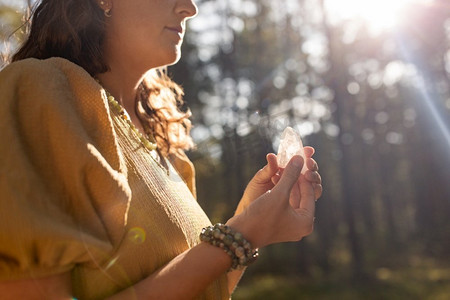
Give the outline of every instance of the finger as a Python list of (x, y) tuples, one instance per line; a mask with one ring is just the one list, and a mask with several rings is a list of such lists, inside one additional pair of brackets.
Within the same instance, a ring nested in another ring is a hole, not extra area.
[(321, 184), (321, 177), (319, 173), (315, 171), (308, 170), (305, 172), (305, 176), (306, 180), (307, 180), (312, 183)]
[(303, 148), (305, 155), (306, 156), (304, 157), (309, 158), (313, 156), (315, 152), (315, 149), (313, 147), (309, 146), (306, 146)]
[(272, 176), (271, 180), (274, 186), (275, 185), (279, 182), (279, 181), (281, 177), (280, 174), (276, 173), (278, 174), (276, 174), (273, 176)]
[(304, 210), (308, 212), (311, 216), (314, 216), (315, 210), (315, 192), (312, 184), (306, 180), (302, 178), (301, 177), (300, 184), (300, 196), (301, 194), (299, 207)]
[(290, 160), (287, 165), (282, 174), (280, 180), (273, 190), (273, 192), (277, 191), (283, 194), (287, 198), (289, 198), (290, 192), (293, 186), (296, 182), (300, 176), (300, 172), (303, 166), (303, 158), (298, 155), (294, 155)]
[(272, 182), (274, 185), (278, 183), (281, 178), (282, 174), (283, 174), (284, 168), (280, 168), (276, 174), (271, 178)]
[(321, 196), (323, 192), (323, 188), (321, 184), (313, 184), (314, 191), (315, 197), (316, 202)]
[(268, 168), (271, 174), (275, 174), (278, 170), (278, 166), (277, 157), (274, 153), (269, 153), (268, 155), (267, 153), (266, 159), (268, 163)]
[(307, 158), (306, 160), (306, 164), (308, 169), (314, 171), (318, 171), (319, 169), (317, 162), (312, 158)]
[(270, 153), (266, 156), (267, 162), (267, 163), (263, 168), (258, 171), (256, 175), (259, 182), (265, 182), (271, 179), (272, 176), (275, 175), (278, 170), (278, 165), (276, 155), (272, 153)]

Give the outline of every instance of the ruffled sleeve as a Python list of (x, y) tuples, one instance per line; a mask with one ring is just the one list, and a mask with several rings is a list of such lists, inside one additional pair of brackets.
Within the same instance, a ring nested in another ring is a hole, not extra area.
[(0, 73), (0, 127), (2, 139), (0, 149), (0, 279), (15, 279), (47, 276), (69, 271), (77, 264), (91, 264), (96, 267), (108, 260), (123, 236), (131, 193), (127, 181), (126, 170), (117, 145), (106, 103), (96, 82), (81, 68), (63, 59), (55, 58), (44, 61), (29, 59), (11, 64)]

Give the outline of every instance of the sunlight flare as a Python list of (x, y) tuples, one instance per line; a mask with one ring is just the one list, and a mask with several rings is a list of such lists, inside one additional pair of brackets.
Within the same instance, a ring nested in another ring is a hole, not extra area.
[(338, 0), (326, 0), (326, 7), (328, 12), (332, 18), (339, 21), (346, 20), (359, 20), (365, 23), (373, 30), (378, 31), (395, 27), (405, 16), (404, 13), (407, 8), (415, 4), (429, 2), (426, 0)]

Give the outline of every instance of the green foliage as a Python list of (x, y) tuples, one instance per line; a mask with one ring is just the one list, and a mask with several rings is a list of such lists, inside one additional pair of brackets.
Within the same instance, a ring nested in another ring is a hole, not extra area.
[(429, 268), (431, 269), (406, 269), (398, 270), (378, 269), (377, 274), (382, 277), (364, 281), (352, 281), (340, 278), (339, 280), (328, 281), (320, 280), (315, 281), (297, 277), (272, 277), (274, 276), (257, 277), (242, 287), (237, 289), (233, 296), (234, 300), (244, 299), (249, 300), (255, 299), (262, 300), (270, 300), (274, 299), (281, 300), (307, 299), (322, 300), (343, 299), (348, 300), (371, 299), (408, 300), (413, 299), (430, 300), (447, 299), (450, 294), (450, 269)]
[(242, 299), (249, 300), (253, 299), (270, 300), (275, 299), (279, 300), (308, 299), (322, 300), (341, 299), (349, 300), (370, 299), (408, 300), (413, 299), (428, 300), (447, 299), (450, 294), (450, 266), (449, 262), (442, 264), (438, 260), (424, 257), (412, 256), (407, 258), (408, 263), (398, 267), (376, 266), (366, 277), (354, 278), (344, 269), (335, 270), (331, 276), (324, 277), (318, 274), (312, 274), (308, 276), (295, 274), (278, 274), (256, 275), (244, 278), (244, 282), (237, 289), (233, 295), (233, 299)]

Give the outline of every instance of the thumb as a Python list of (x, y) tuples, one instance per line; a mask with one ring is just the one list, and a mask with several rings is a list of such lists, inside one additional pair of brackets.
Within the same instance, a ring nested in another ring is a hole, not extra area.
[(303, 158), (299, 155), (294, 155), (291, 159), (284, 170), (280, 179), (274, 190), (280, 190), (280, 192), (285, 193), (289, 196), (291, 190), (293, 186), (299, 178), (304, 162)]

